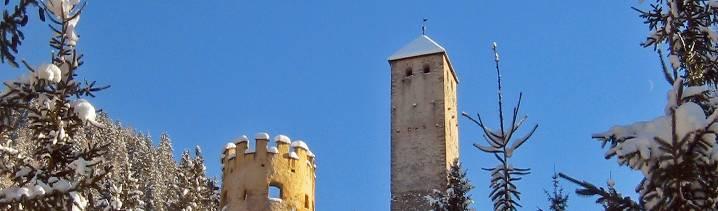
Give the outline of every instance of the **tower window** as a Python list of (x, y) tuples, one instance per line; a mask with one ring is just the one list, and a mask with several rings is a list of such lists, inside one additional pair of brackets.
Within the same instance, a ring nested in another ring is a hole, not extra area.
[(282, 199), (282, 191), (281, 187), (277, 184), (270, 184), (270, 186), (268, 188), (268, 198), (273, 199)]
[(305, 194), (305, 198), (304, 205), (305, 203), (305, 208), (309, 208), (309, 203), (308, 199), (309, 199), (308, 195)]
[(430, 69), (429, 65), (424, 65), (423, 68), (423, 73), (426, 73), (424, 74), (429, 73), (430, 73)]
[(407, 68), (405, 71), (405, 75), (406, 77), (413, 76), (413, 72), (412, 68)]

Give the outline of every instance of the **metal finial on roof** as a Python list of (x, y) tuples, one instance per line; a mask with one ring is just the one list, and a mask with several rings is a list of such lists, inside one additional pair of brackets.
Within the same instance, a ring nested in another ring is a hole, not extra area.
[(422, 28), (422, 35), (426, 35), (426, 22), (429, 20), (426, 18), (423, 19), (421, 30)]

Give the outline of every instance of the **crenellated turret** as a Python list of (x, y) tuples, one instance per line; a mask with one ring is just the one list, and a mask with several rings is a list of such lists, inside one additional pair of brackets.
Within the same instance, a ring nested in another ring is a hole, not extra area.
[[(221, 204), (231, 210), (289, 210), (293, 209), (300, 210), (314, 210), (315, 179), (316, 169), (315, 156), (304, 141), (299, 140), (292, 142), (288, 136), (278, 135), (274, 138), (275, 146), (269, 145), (270, 136), (266, 133), (256, 133), (254, 148), (248, 148), (248, 140), (246, 136), (242, 136), (233, 143), (228, 143), (222, 156), (223, 172), (223, 186)], [(268, 198), (268, 187), (274, 187), (280, 190), (278, 195), (272, 199)]]

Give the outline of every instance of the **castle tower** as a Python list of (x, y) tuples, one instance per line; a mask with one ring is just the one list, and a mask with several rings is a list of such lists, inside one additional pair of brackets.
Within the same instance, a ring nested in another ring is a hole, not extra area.
[(222, 155), (222, 186), (220, 203), (222, 210), (243, 211), (315, 211), (316, 171), (315, 156), (304, 142), (299, 140), (292, 142), (287, 136), (277, 135), (274, 140), (277, 146), (270, 146), (270, 136), (266, 133), (258, 133), (255, 138), (255, 149), (248, 148), (248, 139), (244, 135), (233, 142), (227, 144)]
[(429, 206), (424, 196), (431, 194), (434, 189), (443, 191), (446, 187), (448, 170), (453, 160), (458, 158), (458, 135), (456, 94), (457, 78), (445, 49), (425, 35), (421, 35), (388, 58), (391, 68), (391, 193), (392, 197), (391, 210), (397, 211), (412, 210), (429, 210)]

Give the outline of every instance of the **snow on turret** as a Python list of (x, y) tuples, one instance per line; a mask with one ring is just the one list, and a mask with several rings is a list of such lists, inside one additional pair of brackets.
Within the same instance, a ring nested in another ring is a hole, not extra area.
[(295, 141), (291, 143), (291, 147), (296, 148), (302, 148), (308, 151), (309, 151), (309, 148), (305, 142), (301, 140), (296, 140), (298, 141)]
[(225, 149), (232, 149), (236, 148), (236, 145), (235, 144), (230, 142), (229, 144), (228, 142), (225, 146)]
[(260, 140), (269, 140), (270, 138), (269, 134), (265, 132), (261, 132), (263, 133), (258, 133), (255, 135), (255, 139)]
[(288, 137), (284, 135), (280, 135), (282, 134), (275, 136), (275, 142), (290, 144), (291, 144), (291, 139)]
[(278, 148), (276, 147), (269, 147), (267, 151), (270, 153), (277, 154), (278, 152)]
[(290, 152), (289, 156), (290, 158), (298, 160), (299, 158), (299, 157), (296, 152)]
[(245, 135), (243, 135), (241, 136), (235, 140), (235, 142), (236, 144), (244, 142), (248, 142), (248, 137)]

